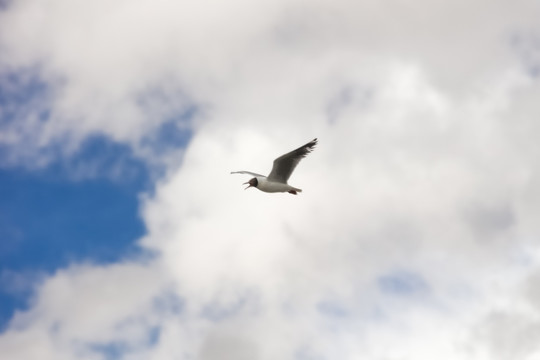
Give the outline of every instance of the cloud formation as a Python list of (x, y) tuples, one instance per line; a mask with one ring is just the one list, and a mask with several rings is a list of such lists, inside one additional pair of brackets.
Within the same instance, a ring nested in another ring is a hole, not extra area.
[[(538, 77), (539, 53), (538, 5), (528, 1), (390, 1), (249, 2), (99, 1), (26, 0), (9, 3), (0, 18), (0, 66), (10, 95), (41, 86), (26, 100), (14, 95), (8, 121), (2, 121), (0, 144), (7, 149), (10, 165), (35, 161), (52, 149), (68, 155), (90, 136), (98, 134), (127, 145), (149, 162), (165, 161), (166, 175), (156, 183), (156, 192), (141, 199), (141, 213), (149, 231), (139, 245), (158, 254), (155, 258), (102, 266), (75, 264), (54, 274), (36, 287), (31, 309), (17, 313), (0, 337), (0, 352), (10, 359), (300, 359), (532, 359), (539, 356), (537, 289), (540, 194)], [(231, 170), (269, 171), (273, 159), (314, 137), (321, 139), (318, 148), (300, 164), (289, 183), (305, 189), (301, 196), (273, 195), (240, 190), (241, 177), (228, 175)], [(159, 130), (170, 123), (179, 128), (189, 126), (193, 135), (180, 160), (176, 150), (158, 156)]]

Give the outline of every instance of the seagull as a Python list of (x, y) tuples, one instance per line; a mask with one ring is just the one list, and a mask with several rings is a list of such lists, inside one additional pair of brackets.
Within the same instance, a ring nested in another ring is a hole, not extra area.
[(272, 169), (269, 175), (267, 176), (247, 171), (239, 171), (231, 172), (231, 174), (246, 174), (256, 176), (242, 185), (248, 184), (245, 190), (251, 187), (254, 187), (262, 191), (270, 193), (281, 192), (286, 192), (295, 195), (303, 190), (287, 184), (287, 181), (302, 158), (303, 158), (312, 151), (317, 143), (317, 137), (308, 143), (292, 151), (281, 156), (274, 160)]

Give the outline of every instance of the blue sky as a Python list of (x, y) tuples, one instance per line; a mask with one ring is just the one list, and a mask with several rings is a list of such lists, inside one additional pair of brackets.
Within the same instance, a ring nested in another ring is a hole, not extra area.
[[(0, 300), (2, 328), (6, 325), (16, 309), (26, 308), (30, 293), (29, 289), (19, 292), (16, 285), (10, 283), (18, 280), (15, 274), (22, 273), (30, 280), (39, 280), (43, 276), (49, 275), (73, 262), (108, 263), (117, 261), (123, 257), (135, 257), (141, 254), (136, 242), (146, 231), (138, 211), (138, 194), (151, 188), (149, 174), (145, 164), (135, 158), (126, 147), (116, 145), (104, 138), (95, 138), (86, 142), (76, 155), (63, 161), (57, 161), (40, 170), (29, 170), (16, 167), (2, 169), (0, 175), (2, 230), (2, 245), (0, 253), (0, 260), (3, 285)], [(73, 179), (69, 169), (99, 163), (103, 172), (112, 166), (122, 166), (121, 175), (111, 179), (107, 174), (93, 176), (85, 179)]]
[[(148, 163), (134, 155), (130, 147), (114, 141), (103, 135), (90, 135), (71, 153), (63, 156), (60, 143), (53, 144), (42, 150), (53, 155), (44, 164), (36, 168), (29, 164), (11, 164), (12, 149), (1, 147), (0, 189), (2, 201), (0, 205), (1, 223), (0, 272), (2, 276), (2, 290), (0, 296), (0, 327), (5, 328), (15, 311), (26, 309), (33, 296), (31, 289), (45, 277), (54, 273), (57, 269), (81, 262), (100, 264), (114, 263), (124, 258), (151, 256), (137, 245), (137, 240), (145, 234), (145, 227), (139, 213), (139, 196), (143, 193), (152, 193), (155, 182), (163, 172), (162, 166)], [(0, 91), (1, 125), (6, 128), (16, 121), (19, 114), (47, 96), (49, 90), (46, 83), (35, 78), (30, 70), (3, 73)], [(190, 128), (179, 129), (172, 118), (166, 120), (156, 131), (143, 139), (157, 156), (172, 148), (185, 147), (190, 137)], [(188, 121), (197, 109), (193, 106), (176, 117)], [(46, 122), (51, 115), (46, 106), (38, 110), (41, 121)]]
[[(537, 135), (540, 131), (540, 48), (539, 3), (526, 0), (388, 1), (384, 2), (335, 0), (308, 2), (295, 0), (204, 2), (149, 1), (20, 0), (0, 2), (0, 354), (9, 359), (73, 360), (189, 360), (357, 360), (528, 360), (540, 357), (540, 222), (540, 149)], [(230, 171), (269, 172), (273, 159), (317, 137), (319, 146), (299, 164), (288, 183), (303, 190), (300, 195), (268, 194), (241, 186), (250, 178)]]

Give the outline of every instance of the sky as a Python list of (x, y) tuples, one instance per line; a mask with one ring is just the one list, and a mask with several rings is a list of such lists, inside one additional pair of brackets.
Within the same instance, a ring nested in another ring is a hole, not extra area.
[[(174, 1), (170, 0), (0, 0), (0, 353), (8, 359), (155, 360), (357, 360), (540, 360), (540, 87), (540, 2), (531, 0), (383, 0)], [(273, 159), (317, 137), (318, 147), (300, 163), (288, 183), (304, 190), (298, 195), (265, 193), (241, 186), (250, 177), (230, 174), (233, 170), (269, 173)]]

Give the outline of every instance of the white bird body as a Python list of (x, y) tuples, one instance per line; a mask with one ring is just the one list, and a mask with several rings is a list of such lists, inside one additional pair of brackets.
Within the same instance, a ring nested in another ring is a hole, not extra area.
[(268, 180), (267, 177), (256, 177), (258, 185), (256, 187), (260, 190), (264, 192), (272, 193), (279, 192), (287, 192), (292, 191), (301, 192), (302, 190), (294, 187), (288, 184), (279, 182), (271, 181)]
[(245, 188), (254, 187), (264, 192), (272, 193), (279, 192), (287, 192), (295, 195), (302, 190), (286, 183), (300, 160), (312, 151), (317, 142), (316, 137), (314, 140), (274, 160), (272, 169), (269, 175), (266, 176), (247, 171), (243, 171), (231, 172), (231, 174), (248, 174), (254, 176), (251, 180), (245, 183), (250, 185)]

